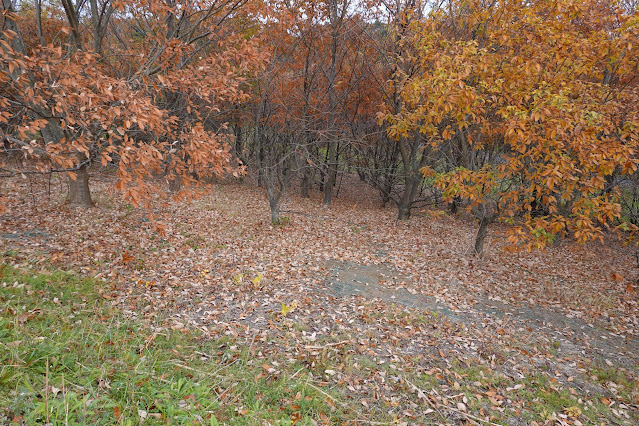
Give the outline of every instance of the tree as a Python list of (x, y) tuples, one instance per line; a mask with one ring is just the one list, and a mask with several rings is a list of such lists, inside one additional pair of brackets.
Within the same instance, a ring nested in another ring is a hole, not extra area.
[(253, 152), (258, 171), (258, 183), (264, 182), (269, 200), (272, 220), (278, 221), (281, 199), (296, 175), (301, 175), (301, 193), (308, 197), (313, 173), (319, 170), (325, 205), (331, 202), (340, 162), (344, 161), (349, 142), (356, 137), (356, 121), (363, 97), (359, 95), (367, 68), (367, 58), (362, 52), (361, 23), (355, 10), (348, 11), (348, 3), (296, 2), (272, 2), (262, 11), (261, 48), (271, 56), (263, 72), (255, 78), (253, 104), (254, 125), (251, 130), (254, 142)]
[[(422, 20), (426, 2), (411, 0), (397, 0), (393, 2), (381, 2), (388, 17), (386, 27), (387, 31), (378, 40), (378, 54), (385, 70), (385, 77), (376, 79), (379, 85), (382, 102), (382, 109), (379, 113), (380, 119), (380, 124), (386, 124), (384, 117), (399, 114), (405, 106), (405, 98), (403, 94), (406, 84), (419, 72), (421, 63), (417, 59), (417, 55), (409, 41), (412, 37), (414, 24)], [(403, 181), (403, 187), (400, 194), (396, 197), (388, 197), (398, 205), (398, 220), (408, 219), (422, 180), (420, 169), (425, 166), (429, 158), (429, 149), (420, 133), (411, 131), (397, 132), (389, 129), (388, 134), (391, 138), (382, 142), (396, 144), (401, 164), (401, 177)], [(386, 182), (393, 180), (387, 175)], [(395, 152), (392, 148), (387, 151)]]
[[(244, 0), (228, 2), (199, 1), (182, 4), (161, 1), (116, 3), (94, 0), (76, 5), (64, 0), (62, 6), (65, 22), (61, 21), (61, 12), (42, 17), (39, 8), (37, 13), (23, 16), (17, 13), (9, 0), (3, 0), (5, 30), (0, 37), (0, 83), (5, 87), (0, 96), (0, 123), (5, 141), (23, 151), (39, 173), (66, 171), (69, 176), (71, 205), (92, 206), (89, 188), (88, 167), (95, 162), (116, 167), (117, 187), (135, 206), (158, 189), (152, 177), (162, 175), (187, 187), (200, 185), (210, 176), (239, 171), (230, 154), (229, 142), (233, 136), (217, 118), (222, 102), (242, 102), (247, 96), (239, 88), (251, 68), (260, 66), (261, 60), (251, 41), (235, 25), (225, 24), (245, 4)], [(38, 41), (26, 40), (18, 23), (30, 29), (50, 25), (49, 20), (54, 20), (69, 36), (48, 42), (42, 30), (37, 31)], [(10, 174), (21, 172), (6, 165), (2, 168)], [(173, 105), (175, 100), (180, 102), (181, 115)], [(86, 6), (91, 20), (83, 19)]]
[(580, 242), (602, 238), (604, 229), (618, 223), (621, 213), (619, 189), (609, 185), (614, 174), (632, 174), (637, 170), (638, 115), (636, 107), (639, 93), (635, 84), (639, 62), (636, 50), (639, 32), (639, 16), (627, 13), (614, 2), (553, 0), (531, 2), (510, 1), (486, 5), (481, 2), (450, 2), (451, 15), (436, 10), (425, 22), (414, 25), (415, 35), (411, 42), (418, 53), (423, 72), (410, 79), (403, 94), (404, 106), (398, 114), (388, 114), (391, 136), (400, 137), (417, 130), (437, 152), (456, 141), (462, 160), (453, 170), (433, 165), (423, 168), (423, 175), (433, 177), (449, 202), (456, 196), (464, 199), (481, 224), (474, 249), (481, 253), (487, 225), (498, 218), (514, 224), (509, 241), (523, 244), (530, 249), (542, 247), (559, 236), (571, 234)]

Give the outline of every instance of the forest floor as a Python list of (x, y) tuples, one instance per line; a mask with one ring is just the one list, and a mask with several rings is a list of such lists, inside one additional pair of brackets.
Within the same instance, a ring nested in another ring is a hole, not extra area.
[[(319, 193), (312, 199), (287, 198), (283, 225), (272, 226), (264, 193), (248, 184), (219, 184), (209, 194), (191, 202), (158, 202), (152, 211), (134, 208), (108, 193), (109, 176), (94, 176), (96, 209), (74, 210), (64, 204), (64, 184), (32, 180), (13, 180), (3, 190), (13, 204), (0, 217), (0, 252), (11, 271), (4, 274), (0, 310), (11, 314), (12, 334), (27, 324), (40, 307), (17, 304), (15, 289), (29, 284), (28, 275), (65, 273), (90, 279), (98, 300), (137, 325), (146, 350), (162, 334), (183, 333), (185, 344), (169, 338), (155, 350), (173, 352), (174, 363), (187, 369), (186, 381), (200, 383), (210, 376), (221, 377), (213, 392), (214, 403), (176, 408), (191, 414), (186, 423), (322, 423), (389, 424), (638, 424), (639, 420), (639, 272), (634, 250), (613, 240), (581, 246), (566, 240), (537, 253), (506, 251), (506, 225), (491, 227), (484, 257), (470, 255), (473, 224), (465, 215), (451, 216), (439, 210), (419, 210), (410, 220), (397, 223), (393, 208), (380, 208), (375, 192), (356, 180), (342, 187), (331, 208), (321, 206)], [(128, 406), (113, 404), (104, 423), (130, 416), (136, 421), (178, 421), (156, 397), (151, 404), (127, 395)], [(0, 381), (21, 376), (29, 365), (20, 355), (21, 337), (11, 337), (13, 375), (0, 371)], [(30, 423), (15, 388), (5, 396), (6, 417)], [(42, 371), (33, 381), (47, 389), (32, 394), (34, 400), (50, 394)], [(154, 372), (150, 377), (173, 383), (172, 374)], [(194, 401), (208, 398), (199, 391), (185, 394)], [(148, 218), (150, 212), (165, 227), (161, 231)], [(228, 366), (243, 364), (241, 377)]]

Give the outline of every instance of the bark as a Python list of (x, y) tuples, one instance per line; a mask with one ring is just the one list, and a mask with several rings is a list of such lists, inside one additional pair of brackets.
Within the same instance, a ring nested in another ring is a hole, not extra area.
[(71, 205), (75, 207), (88, 208), (94, 206), (90, 192), (89, 184), (88, 165), (82, 165), (75, 173), (75, 178), (74, 180), (70, 174), (68, 178), (69, 188), (69, 201)]
[(259, 147), (257, 161), (258, 175), (257, 186), (261, 188), (264, 184), (265, 178), (264, 167), (264, 148), (260, 141), (260, 145)]
[(35, 0), (36, 18), (36, 26), (38, 38), (41, 46), (45, 46), (45, 42), (42, 29), (42, 15), (41, 0)]
[(275, 225), (279, 224), (281, 219), (280, 214), (280, 208), (279, 197), (272, 197), (269, 193), (269, 203), (271, 214), (271, 222), (274, 226)]
[(449, 203), (449, 210), (451, 214), (457, 214), (459, 206), (460, 206), (461, 202), (462, 201), (460, 197), (454, 197), (452, 201), (452, 202)]
[(280, 205), (281, 197), (283, 192), (283, 188), (280, 188), (280, 190), (276, 190), (274, 181), (272, 173), (266, 173), (265, 186), (266, 186), (271, 216), (271, 222), (274, 226), (280, 223), (280, 213), (281, 203)]
[(406, 220), (410, 218), (410, 204), (406, 199), (405, 201), (405, 197), (402, 197), (398, 206), (398, 220)]
[(422, 177), (420, 170), (425, 164), (429, 154), (423, 150), (427, 149), (415, 140), (410, 142), (403, 138), (398, 142), (402, 161), (404, 168), (404, 174), (405, 186), (402, 195), (398, 204), (398, 220), (405, 220), (410, 218), (411, 208), (417, 194)]
[(391, 200), (392, 183), (391, 181), (387, 179), (382, 183), (382, 187), (381, 191), (382, 195), (382, 207), (386, 207), (386, 206)]
[(308, 151), (311, 145), (312, 139), (310, 127), (310, 122), (312, 119), (309, 115), (311, 102), (312, 84), (314, 77), (314, 73), (311, 73), (311, 57), (313, 50), (308, 47), (305, 61), (303, 87), (304, 99), (304, 108), (303, 113), (304, 119), (303, 123), (304, 135), (305, 154), (302, 159), (303, 165), (302, 163), (301, 196), (303, 198), (310, 198), (310, 190), (312, 174)]
[[(19, 29), (17, 24), (14, 20), (9, 18), (5, 18), (4, 21), (5, 29), (12, 31), (18, 35), (11, 40), (10, 41), (15, 51), (22, 54), (26, 54), (25, 46)], [(3, 10), (9, 13), (17, 13), (13, 5), (11, 0), (2, 0)], [(18, 71), (16, 70), (11, 76), (16, 76)]]
[(420, 178), (415, 176), (409, 176), (406, 183), (403, 194), (398, 204), (398, 220), (406, 220), (410, 218), (411, 210), (412, 205), (416, 195), (420, 180)]
[(487, 234), (488, 226), (491, 223), (485, 218), (480, 221), (479, 228), (475, 239), (474, 250), (475, 254), (481, 255), (483, 251), (484, 244), (485, 238)]
[(242, 126), (240, 124), (236, 124), (235, 129), (235, 141), (234, 146), (235, 154), (239, 161), (241, 161), (245, 166), (247, 163), (245, 157), (244, 147), (243, 132)]
[(301, 182), (301, 197), (304, 198), (310, 198), (311, 173), (311, 171), (309, 167), (305, 167), (303, 171)]
[(495, 222), (499, 214), (497, 203), (491, 200), (479, 206), (473, 208), (473, 214), (478, 221), (479, 219), (479, 228), (475, 238), (474, 249), (473, 248), (475, 254), (480, 255), (483, 253), (484, 244), (488, 228), (489, 225)]
[(179, 192), (182, 186), (181, 183), (181, 179), (177, 176), (176, 176), (169, 179), (169, 191), (175, 193)]
[(71, 0), (61, 0), (69, 25), (71, 30), (72, 38), (78, 50), (82, 50), (82, 40), (79, 29), (79, 22), (78, 15), (76, 9)]
[(328, 177), (324, 190), (324, 199), (323, 201), (324, 205), (330, 205), (332, 201), (333, 191), (336, 183), (338, 167), (337, 168), (339, 152), (339, 143), (331, 143), (329, 149), (329, 164)]
[[(328, 97), (329, 119), (329, 132), (334, 132), (335, 128), (337, 102), (336, 85), (338, 52), (342, 35), (342, 28), (347, 9), (346, 3), (339, 8), (338, 0), (332, 0), (328, 2), (329, 10), (329, 18), (332, 29), (331, 34), (331, 61), (328, 76)], [(328, 154), (328, 179), (325, 187), (323, 205), (330, 205), (332, 201), (333, 191), (336, 182), (339, 152), (339, 141), (329, 141)]]
[[(89, 181), (88, 168), (90, 161), (82, 154), (76, 153), (76, 160), (79, 167), (75, 171), (68, 173), (69, 197), (69, 201), (72, 206), (83, 207), (93, 207), (94, 205), (91, 197)], [(56, 120), (50, 119), (47, 124), (42, 130), (42, 135), (46, 143), (52, 142), (59, 143), (65, 136), (64, 132)]]
[(112, 4), (106, 5), (106, 3), (100, 11), (97, 0), (90, 0), (91, 16), (93, 27), (93, 48), (96, 53), (101, 54), (103, 41), (106, 34), (107, 26), (111, 16), (114, 11), (114, 8)]
[(324, 160), (323, 165), (320, 169), (320, 180), (318, 188), (320, 192), (323, 192), (325, 189), (327, 172), (325, 171), (328, 169), (329, 161), (329, 157), (330, 151), (327, 147), (325, 159)]

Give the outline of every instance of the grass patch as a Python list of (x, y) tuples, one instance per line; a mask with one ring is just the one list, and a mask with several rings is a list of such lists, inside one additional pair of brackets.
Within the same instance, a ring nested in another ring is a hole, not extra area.
[(220, 423), (249, 424), (264, 423), (287, 424), (297, 421), (308, 425), (313, 420), (347, 419), (349, 414), (334, 404), (328, 389), (321, 390), (313, 384), (311, 372), (293, 363), (284, 365), (273, 359), (257, 359), (253, 353), (229, 339), (206, 339), (199, 331), (153, 328), (139, 320), (127, 318), (97, 292), (103, 283), (59, 271), (33, 273), (0, 264), (0, 410), (0, 423), (35, 424), (216, 424)]

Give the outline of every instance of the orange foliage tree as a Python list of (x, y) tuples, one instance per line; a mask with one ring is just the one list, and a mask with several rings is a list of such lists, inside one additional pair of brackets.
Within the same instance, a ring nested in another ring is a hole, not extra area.
[[(615, 3), (586, 0), (540, 0), (532, 2), (514, 1), (485, 3), (480, 1), (454, 1), (412, 26), (415, 34), (409, 41), (422, 68), (422, 72), (408, 79), (402, 94), (404, 105), (399, 113), (386, 115), (391, 136), (401, 138), (413, 131), (419, 132), (427, 141), (428, 146), (440, 152), (439, 159), (423, 168), (424, 176), (432, 179), (448, 201), (464, 199), (480, 224), (474, 248), (481, 253), (488, 224), (500, 219), (514, 224), (510, 240), (530, 248), (542, 247), (560, 236), (570, 233), (580, 242), (602, 238), (604, 228), (620, 223), (620, 188), (612, 184), (615, 176), (632, 174), (637, 170), (638, 114), (639, 91), (636, 82), (639, 63), (639, 15), (628, 12)], [(457, 161), (440, 161), (450, 149)]]
[[(7, 150), (18, 150), (33, 161), (0, 164), (4, 174), (66, 172), (69, 176), (71, 204), (91, 206), (87, 168), (96, 163), (116, 167), (117, 187), (134, 206), (158, 190), (152, 178), (161, 175), (178, 186), (200, 185), (208, 176), (239, 172), (230, 154), (229, 143), (232, 137), (221, 118), (221, 104), (245, 101), (248, 96), (239, 89), (249, 72), (260, 64), (260, 55), (238, 21), (246, 0), (223, 2), (205, 0), (183, 3), (156, 1), (134, 1), (92, 0), (78, 9), (70, 2), (63, 0), (60, 8), (43, 13), (39, 10), (15, 11), (10, 0), (3, 0), (4, 30), (0, 36), (0, 131)], [(43, 30), (58, 29), (54, 36)], [(25, 171), (23, 163), (33, 167)]]

